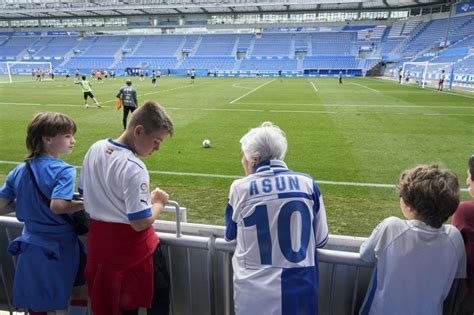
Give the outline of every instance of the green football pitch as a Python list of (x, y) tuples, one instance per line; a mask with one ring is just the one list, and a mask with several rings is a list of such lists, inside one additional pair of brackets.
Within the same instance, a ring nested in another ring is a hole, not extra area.
[[(188, 209), (188, 222), (223, 225), (229, 186), (234, 179), (244, 175), (242, 167), (239, 140), (249, 129), (267, 120), (277, 124), (286, 132), (289, 145), (286, 161), (290, 169), (310, 174), (318, 183), (325, 202), (330, 233), (366, 237), (383, 218), (390, 216), (401, 216), (398, 198), (394, 185), (401, 171), (419, 164), (435, 163), (450, 169), (458, 174), (461, 186), (465, 187), (467, 160), (474, 151), (474, 94), (467, 92), (440, 92), (383, 80), (358, 78), (344, 80), (344, 85), (339, 85), (336, 79), (213, 78), (197, 78), (195, 83), (191, 85), (189, 78), (165, 78), (160, 80), (156, 89), (152, 86), (149, 78), (142, 82), (132, 77), (141, 104), (146, 100), (156, 100), (165, 107), (175, 123), (175, 135), (164, 143), (158, 153), (143, 160), (150, 170), (151, 184), (165, 189), (172, 198)], [(122, 130), (122, 113), (115, 110), (115, 95), (126, 79), (121, 77), (101, 84), (92, 81), (94, 93), (103, 105), (103, 109), (84, 109), (81, 88), (72, 81), (58, 76), (55, 81), (33, 82), (22, 76), (24, 82), (0, 84), (0, 180), (4, 178), (25, 155), (25, 133), (27, 124), (34, 114), (43, 111), (58, 111), (69, 115), (78, 123), (77, 142), (73, 154), (62, 157), (69, 163), (79, 167), (90, 145), (99, 139), (118, 136)], [(206, 150), (201, 146), (203, 139), (211, 139), (212, 147)], [(462, 200), (470, 199), (467, 192), (462, 191)], [(173, 219), (172, 215), (164, 214), (165, 219)]]

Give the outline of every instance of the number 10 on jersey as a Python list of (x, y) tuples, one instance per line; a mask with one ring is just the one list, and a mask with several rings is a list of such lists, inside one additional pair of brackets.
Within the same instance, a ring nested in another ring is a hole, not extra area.
[[(310, 240), (311, 228), (311, 221), (310, 210), (304, 202), (296, 200), (292, 200), (282, 205), (278, 213), (277, 224), (277, 237), (280, 250), (283, 255), (289, 262), (298, 263), (306, 258), (308, 245)], [(249, 217), (244, 218), (244, 224), (247, 228), (256, 225), (257, 237), (260, 253), (261, 264), (266, 265), (272, 265), (272, 243), (269, 222), (267, 205), (258, 205)], [(291, 236), (291, 218), (294, 212), (298, 212), (301, 220), (300, 249), (296, 251), (293, 250)]]

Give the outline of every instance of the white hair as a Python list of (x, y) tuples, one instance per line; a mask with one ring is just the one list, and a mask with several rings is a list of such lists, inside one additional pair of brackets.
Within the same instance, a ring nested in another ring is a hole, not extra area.
[(251, 161), (257, 158), (261, 161), (272, 160), (283, 160), (287, 151), (287, 140), (284, 132), (277, 126), (268, 121), (263, 123), (260, 127), (254, 128), (245, 134), (240, 140), (242, 151), (247, 161)]

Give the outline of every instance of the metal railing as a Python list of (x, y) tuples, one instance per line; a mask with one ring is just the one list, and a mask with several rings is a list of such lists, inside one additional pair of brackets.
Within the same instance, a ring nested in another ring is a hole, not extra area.
[[(182, 234), (180, 206), (175, 202), (170, 202), (167, 207), (169, 211), (176, 210), (176, 233), (170, 233), (169, 224), (157, 220), (154, 226), (159, 236), (166, 257), (171, 278), (171, 314), (191, 314), (230, 315), (234, 314), (231, 258), (235, 248), (235, 243), (226, 241), (220, 236), (212, 235), (216, 230), (220, 232), (221, 228), (212, 226), (200, 226), (199, 230), (204, 236)], [(358, 253), (331, 249), (318, 249), (319, 277), (319, 313), (333, 315), (356, 314), (362, 303), (371, 277), (373, 265), (362, 261)], [(5, 250), (0, 250), (0, 275), (2, 282), (2, 288), (0, 292), (0, 302), (12, 312), (11, 293), (15, 268), (15, 258), (7, 255)], [(9, 242), (20, 233), (23, 225), (13, 217), (5, 216), (0, 216), (0, 248), (6, 248)], [(457, 291), (455, 285), (446, 304), (448, 309), (444, 314), (454, 314)], [(343, 245), (347, 243), (348, 247), (354, 247), (354, 239), (346, 237), (337, 241)], [(162, 224), (168, 226), (165, 233), (159, 228)], [(188, 223), (183, 228), (188, 230)]]

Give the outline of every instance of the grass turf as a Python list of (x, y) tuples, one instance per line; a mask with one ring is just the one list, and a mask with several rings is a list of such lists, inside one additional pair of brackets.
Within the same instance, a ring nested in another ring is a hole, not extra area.
[[(159, 152), (144, 160), (151, 172), (151, 184), (162, 188), (170, 193), (170, 197), (188, 209), (188, 222), (223, 225), (228, 189), (234, 176), (244, 176), (238, 139), (250, 129), (266, 121), (272, 121), (286, 132), (289, 145), (286, 161), (290, 169), (310, 174), (318, 182), (325, 201), (330, 232), (334, 234), (365, 236), (384, 218), (391, 215), (401, 216), (397, 194), (393, 187), (356, 186), (350, 183), (394, 185), (401, 171), (418, 164), (436, 163), (455, 171), (464, 187), (467, 159), (474, 151), (474, 94), (466, 92), (439, 92), (382, 80), (361, 78), (345, 79), (342, 86), (334, 79), (212, 78), (198, 78), (193, 85), (188, 78), (164, 78), (160, 80), (157, 88), (153, 88), (149, 79), (143, 82), (133, 77), (133, 86), (138, 90), (140, 104), (147, 100), (156, 100), (165, 106), (175, 123), (176, 131), (174, 137), (166, 141)], [(126, 79), (120, 78), (100, 84), (92, 80), (94, 94), (105, 107), (84, 109), (81, 88), (60, 76), (54, 81), (36, 83), (22, 77), (26, 82), (0, 85), (0, 180), (4, 179), (16, 162), (21, 161), (25, 154), (25, 133), (27, 124), (34, 114), (41, 111), (58, 111), (70, 115), (78, 125), (77, 142), (73, 154), (61, 157), (69, 163), (79, 166), (90, 145), (100, 139), (118, 136), (122, 130), (122, 112), (115, 112), (115, 95)], [(209, 150), (201, 147), (202, 139), (211, 139), (212, 146)], [(462, 192), (462, 199), (469, 199), (467, 192)], [(165, 214), (163, 218), (172, 219), (171, 215)]]

